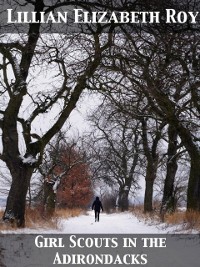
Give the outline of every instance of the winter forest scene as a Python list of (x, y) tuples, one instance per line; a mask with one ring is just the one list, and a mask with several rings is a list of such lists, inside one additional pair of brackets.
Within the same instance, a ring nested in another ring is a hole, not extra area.
[[(200, 63), (199, 2), (195, 0), (170, 1), (116, 0), (67, 0), (20, 0), (6, 1), (2, 0), (0, 4), (0, 22), (3, 18), (3, 12), (10, 9), (9, 17), (10, 23), (0, 27), (0, 203), (1, 209), (0, 232), (4, 234), (11, 233), (91, 233), (95, 234), (118, 233), (199, 233), (200, 229)], [(71, 12), (76, 9), (76, 25), (71, 30), (70, 25), (72, 18), (64, 18), (64, 11)], [(96, 196), (101, 202), (99, 223), (94, 213)], [(23, 13), (24, 10), (31, 10), (33, 15)], [(166, 18), (166, 9), (170, 16)]]

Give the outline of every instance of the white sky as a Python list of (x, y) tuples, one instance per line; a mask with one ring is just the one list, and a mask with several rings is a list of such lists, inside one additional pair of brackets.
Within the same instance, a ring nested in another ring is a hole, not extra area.
[(76, 109), (72, 111), (71, 116), (70, 114), (69, 122), (72, 128), (72, 134), (74, 130), (78, 130), (81, 134), (82, 133), (89, 130), (89, 123), (87, 120), (87, 115), (93, 111), (98, 105), (100, 102), (100, 100), (97, 95), (93, 94), (85, 94), (82, 98), (78, 103)]

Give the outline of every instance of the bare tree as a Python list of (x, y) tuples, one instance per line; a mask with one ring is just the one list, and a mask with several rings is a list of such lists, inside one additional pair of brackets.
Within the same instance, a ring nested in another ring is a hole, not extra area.
[(127, 210), (129, 205), (128, 200), (130, 190), (138, 188), (137, 177), (139, 157), (140, 141), (137, 122), (133, 122), (130, 118), (119, 114), (110, 101), (104, 101), (103, 106), (98, 108), (90, 118), (95, 130), (94, 137), (94, 143), (92, 144), (94, 153), (94, 160), (93, 164), (95, 171), (95, 177), (103, 180), (106, 184), (118, 187), (118, 206), (123, 211)]
[(142, 120), (141, 118), (142, 126), (142, 137), (144, 153), (146, 157), (147, 162), (146, 165), (146, 171), (145, 180), (146, 186), (145, 186), (144, 207), (144, 211), (147, 212), (152, 212), (153, 210), (153, 188), (155, 180), (156, 179), (159, 160), (158, 146), (162, 136), (162, 130), (165, 125), (165, 123), (160, 123), (159, 125), (151, 120), (148, 123), (148, 119), (143, 118)]
[[(187, 205), (188, 209), (200, 210), (200, 174), (199, 165), (200, 160), (199, 147), (199, 136), (198, 132), (199, 122), (199, 97), (198, 93), (199, 87), (199, 66), (198, 62), (199, 46), (199, 32), (179, 32), (159, 31), (159, 29), (153, 27), (148, 31), (135, 31), (131, 33), (124, 29), (124, 38), (121, 36), (121, 41), (116, 43), (115, 52), (111, 51), (110, 60), (111, 64), (107, 64), (107, 68), (112, 71), (118, 73), (118, 77), (125, 79), (125, 76), (131, 86), (123, 86), (123, 93), (127, 98), (131, 99), (131, 91), (133, 97), (142, 93), (144, 101), (146, 99), (151, 108), (151, 114), (144, 116), (156, 116), (162, 121), (169, 125), (170, 129), (175, 129), (174, 136), (174, 142), (177, 134), (181, 139), (182, 144), (190, 155), (191, 162), (187, 198)], [(174, 174), (170, 177), (173, 177), (176, 171), (176, 164), (174, 161)], [(121, 91), (118, 90), (118, 96), (121, 96)], [(116, 85), (114, 91), (117, 92)], [(176, 151), (175, 145), (173, 150)]]
[(169, 125), (168, 128), (168, 144), (167, 157), (166, 176), (164, 184), (163, 196), (162, 201), (161, 210), (160, 210), (162, 217), (163, 217), (166, 212), (171, 212), (175, 211), (176, 206), (176, 202), (174, 196), (174, 187), (175, 179), (178, 167), (178, 160), (180, 156), (183, 152), (182, 150), (179, 154), (178, 149), (180, 146), (178, 143), (178, 135), (176, 130), (173, 126)]
[[(12, 182), (3, 219), (7, 221), (15, 222), (18, 227), (23, 227), (25, 222), (24, 216), (25, 210), (25, 201), (28, 188), (33, 171), (40, 165), (44, 149), (51, 139), (62, 127), (72, 111), (75, 107), (83, 91), (89, 84), (92, 77), (100, 64), (105, 52), (111, 43), (111, 34), (105, 34), (102, 36), (98, 28), (98, 34), (93, 28), (90, 35), (79, 34), (53, 35), (40, 35), (40, 23), (34, 23), (29, 25), (29, 29), (27, 34), (22, 34), (6, 35), (2, 36), (0, 44), (1, 62), (1, 71), (2, 77), (0, 90), (1, 96), (0, 123), (0, 127), (2, 131), (2, 140), (3, 150), (0, 157), (6, 164), (12, 176)], [(37, 15), (43, 11), (54, 10), (55, 6), (48, 7), (44, 5), (44, 1), (38, 0), (34, 1), (25, 1), (32, 4)], [(36, 128), (42, 117), (49, 120), (49, 124), (41, 130)]]
[[(166, 203), (166, 207), (163, 207), (163, 200), (161, 203), (161, 218), (164, 222), (166, 212), (170, 213), (176, 211), (178, 207), (182, 207), (186, 205), (187, 201), (187, 189), (189, 170), (190, 161), (187, 154), (181, 152), (176, 154), (177, 157), (176, 162), (178, 166), (175, 177), (174, 176), (173, 187), (173, 191), (170, 190), (170, 194), (169, 203)], [(165, 182), (166, 184), (166, 173), (168, 162), (168, 154), (166, 158), (167, 159), (163, 159), (162, 164), (159, 169), (158, 173), (158, 177), (155, 184), (156, 193), (156, 197), (161, 198), (163, 198), (164, 194), (164, 191), (166, 187)]]

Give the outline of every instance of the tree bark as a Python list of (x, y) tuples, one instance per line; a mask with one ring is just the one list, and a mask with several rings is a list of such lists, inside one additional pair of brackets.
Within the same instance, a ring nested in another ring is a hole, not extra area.
[(183, 125), (177, 123), (177, 130), (180, 137), (189, 154), (190, 158), (190, 172), (188, 185), (187, 196), (187, 209), (189, 210), (200, 211), (200, 153), (198, 145), (194, 142), (192, 134), (187, 128), (183, 127)]
[(122, 188), (121, 188), (119, 193), (119, 197), (118, 204), (119, 208), (122, 212), (127, 211), (129, 207), (129, 203), (128, 198), (130, 189), (129, 189), (126, 187)]
[(191, 155), (191, 164), (189, 180), (188, 186), (187, 197), (187, 210), (193, 210), (200, 211), (200, 154), (198, 153), (199, 154), (194, 153), (194, 155)]
[(12, 175), (13, 180), (11, 186), (7, 200), (6, 208), (3, 216), (3, 220), (9, 222), (14, 226), (20, 227), (24, 227), (25, 225), (25, 217), (26, 199), (27, 191), (30, 184), (30, 180), (33, 172), (33, 169), (27, 166), (19, 166), (16, 170)]
[(163, 126), (164, 125), (160, 125), (160, 127), (159, 131), (157, 131), (150, 148), (149, 143), (147, 132), (148, 134), (147, 127), (147, 120), (143, 119), (142, 121), (141, 119), (142, 125), (142, 137), (144, 152), (145, 155), (147, 160), (146, 175), (145, 179), (146, 183), (145, 191), (144, 204), (144, 212), (152, 212), (153, 210), (153, 188), (154, 182), (156, 178), (158, 162), (159, 158), (157, 152), (157, 146), (160, 139), (161, 134), (161, 130)]
[(168, 140), (169, 138), (168, 148), (167, 155), (168, 153), (167, 170), (166, 176), (165, 180), (163, 196), (161, 208), (160, 212), (162, 217), (163, 217), (166, 212), (172, 212), (175, 210), (174, 191), (174, 183), (177, 170), (178, 167), (177, 162), (177, 157), (175, 156), (177, 152), (177, 132), (175, 128), (173, 126), (169, 125), (168, 132)]
[(144, 206), (144, 212), (152, 212), (153, 210), (153, 190), (154, 182), (156, 178), (157, 166), (157, 162), (153, 163), (148, 163), (147, 166), (145, 181), (146, 182), (145, 187), (146, 185), (145, 189)]

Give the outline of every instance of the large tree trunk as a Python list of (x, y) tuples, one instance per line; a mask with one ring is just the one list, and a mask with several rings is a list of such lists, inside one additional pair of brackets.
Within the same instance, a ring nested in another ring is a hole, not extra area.
[(164, 185), (164, 189), (162, 203), (160, 213), (164, 220), (164, 214), (167, 212), (172, 212), (175, 210), (174, 191), (174, 183), (177, 170), (178, 167), (177, 162), (177, 157), (175, 156), (177, 152), (177, 132), (175, 128), (173, 126), (169, 125), (168, 132), (168, 140), (169, 138), (168, 148), (167, 155), (168, 153), (167, 169), (165, 181)]
[(182, 122), (181, 119), (177, 118), (176, 114), (174, 110), (174, 103), (161, 91), (155, 90), (153, 85), (149, 80), (146, 75), (148, 82), (148, 89), (157, 102), (159, 106), (162, 110), (164, 115), (166, 113), (166, 118), (169, 124), (176, 128), (177, 132), (180, 137), (183, 144), (187, 150), (189, 154), (191, 162), (190, 176), (189, 179), (187, 195), (187, 209), (189, 210), (200, 211), (200, 158), (199, 145), (195, 142), (194, 137), (190, 129), (185, 126)]
[(176, 127), (178, 133), (181, 139), (183, 144), (186, 148), (189, 154), (190, 158), (190, 173), (188, 186), (187, 197), (187, 209), (190, 210), (200, 211), (200, 154), (198, 144), (195, 144), (193, 137), (189, 129), (188, 129), (176, 120), (174, 119), (175, 122), (174, 127)]
[(129, 202), (128, 198), (130, 189), (126, 186), (122, 188), (121, 188), (119, 192), (119, 198), (118, 203), (119, 209), (123, 212), (128, 210), (129, 206)]
[(182, 124), (178, 123), (177, 124), (177, 129), (182, 141), (188, 152), (190, 157), (190, 173), (188, 185), (187, 198), (187, 209), (189, 210), (200, 211), (200, 153), (198, 144), (194, 143), (193, 137), (189, 129), (185, 128)]
[[(18, 115), (24, 96), (27, 92), (27, 85), (26, 80), (28, 76), (30, 67), (37, 42), (39, 37), (40, 23), (34, 23), (30, 25), (27, 42), (23, 47), (23, 52), (22, 50), (20, 62), (13, 59), (11, 53), (9, 56), (12, 60), (9, 60), (12, 66), (15, 79), (13, 82), (13, 93), (9, 93), (10, 97), (8, 104), (4, 112), (4, 116), (2, 126), (3, 159), (11, 173), (12, 179), (11, 187), (8, 195), (6, 208), (2, 220), (10, 222), (19, 227), (24, 227), (25, 223), (25, 217), (26, 197), (32, 174), (34, 169), (31, 162), (24, 164), (19, 151), (18, 121), (19, 121)], [(31, 143), (30, 126), (28, 122), (25, 127), (25, 121), (22, 123), (24, 139), (27, 149), (25, 157), (31, 156), (28, 151), (28, 147)], [(36, 17), (39, 18), (39, 12), (43, 11), (44, 5), (43, 0), (35, 0), (35, 7)], [(36, 156), (38, 152), (33, 155)]]
[(33, 169), (27, 166), (19, 166), (16, 171), (12, 174), (12, 182), (11, 186), (7, 200), (6, 208), (3, 216), (3, 220), (12, 223), (12, 225), (19, 227), (24, 227), (25, 225), (25, 215), (26, 201), (26, 197), (29, 185), (30, 185), (30, 180), (32, 175)]
[(200, 211), (200, 154), (194, 153), (195, 154), (191, 156), (191, 165), (189, 181), (188, 185), (187, 198), (187, 209), (189, 210), (193, 210)]
[(142, 125), (142, 137), (144, 152), (145, 155), (147, 160), (146, 174), (145, 178), (146, 184), (145, 190), (144, 205), (144, 212), (152, 212), (153, 210), (153, 190), (154, 182), (156, 178), (158, 162), (159, 158), (157, 152), (157, 146), (159, 141), (161, 137), (161, 130), (163, 126), (161, 125), (160, 124), (160, 129), (156, 131), (155, 136), (152, 141), (151, 148), (149, 145), (148, 135), (147, 124), (147, 120), (143, 119), (142, 121), (141, 119)]
[(144, 206), (144, 212), (152, 212), (153, 210), (153, 190), (154, 182), (156, 177), (157, 167), (157, 163), (153, 163), (153, 164), (148, 163), (147, 169), (146, 172), (145, 183), (146, 181), (145, 187), (146, 185), (145, 189)]

